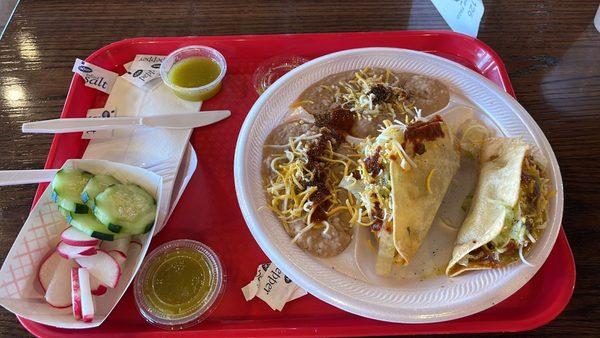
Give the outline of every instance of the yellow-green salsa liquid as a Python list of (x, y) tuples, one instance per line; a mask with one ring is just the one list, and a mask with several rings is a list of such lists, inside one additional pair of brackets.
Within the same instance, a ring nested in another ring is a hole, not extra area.
[(195, 312), (204, 304), (214, 282), (214, 278), (204, 255), (195, 250), (184, 248), (179, 248), (171, 252), (158, 256), (150, 265), (144, 281), (142, 291), (146, 298), (148, 305), (155, 310), (155, 314), (161, 313), (168, 319), (182, 318)]
[[(219, 76), (221, 69), (218, 63), (212, 59), (207, 57), (189, 57), (174, 64), (168, 74), (169, 81), (177, 86), (185, 88), (197, 88), (208, 84), (214, 81)], [(209, 99), (219, 92), (221, 85), (220, 82), (216, 87), (197, 93), (191, 93), (188, 91), (181, 91), (175, 90), (176, 95), (186, 100), (193, 101), (199, 101)]]

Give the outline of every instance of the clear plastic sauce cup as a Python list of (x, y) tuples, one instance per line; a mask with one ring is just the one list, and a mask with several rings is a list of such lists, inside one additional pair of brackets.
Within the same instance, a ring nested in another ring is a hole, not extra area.
[(204, 46), (193, 45), (184, 47), (176, 50), (167, 56), (162, 63), (160, 69), (160, 73), (162, 81), (173, 90), (176, 95), (184, 100), (193, 101), (201, 101), (206, 100), (216, 95), (219, 91), (221, 87), (221, 83), (226, 73), (227, 67), (226, 61), (222, 54), (216, 50), (212, 48)]
[(158, 327), (168, 330), (174, 330), (183, 329), (197, 324), (204, 320), (213, 310), (221, 298), (226, 280), (226, 275), (218, 257), (208, 246), (196, 241), (183, 239), (172, 241), (164, 244), (152, 251), (145, 259), (134, 281), (134, 297), (140, 314), (150, 323)]

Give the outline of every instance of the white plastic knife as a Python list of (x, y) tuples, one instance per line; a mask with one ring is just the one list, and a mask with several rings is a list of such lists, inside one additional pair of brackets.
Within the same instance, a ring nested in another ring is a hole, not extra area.
[(25, 123), (21, 126), (24, 133), (64, 133), (123, 128), (142, 127), (140, 126), (165, 128), (172, 129), (183, 129), (194, 128), (208, 125), (224, 119), (231, 115), (230, 110), (220, 110), (216, 111), (202, 111), (190, 113), (150, 116), (122, 117), (100, 118), (74, 118), (56, 119)]

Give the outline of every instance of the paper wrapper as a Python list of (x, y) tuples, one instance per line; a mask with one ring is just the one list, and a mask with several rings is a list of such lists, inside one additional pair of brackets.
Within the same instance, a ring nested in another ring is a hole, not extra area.
[(307, 292), (299, 287), (273, 263), (266, 263), (258, 266), (256, 274), (253, 280), (241, 289), (247, 302), (256, 297), (260, 298), (270, 306), (273, 310), (282, 311), (286, 303), (290, 302), (307, 294)]
[[(90, 328), (98, 326), (105, 320), (123, 295), (141, 264), (148, 248), (154, 231), (154, 226), (150, 232), (142, 236), (142, 250), (134, 257), (128, 256), (120, 281), (115, 289), (109, 289), (103, 296), (94, 296), (95, 310), (94, 320), (88, 324), (74, 319), (71, 307), (60, 309), (55, 308), (46, 303), (43, 291), (37, 277), (38, 268), (44, 258), (59, 242), (60, 233), (69, 226), (58, 210), (57, 206), (51, 199), (52, 186), (48, 186), (34, 207), (13, 244), (0, 270), (0, 305), (17, 315), (36, 322), (61, 328)], [(158, 205), (163, 197), (162, 178), (152, 172), (132, 166), (101, 160), (68, 160), (62, 168), (79, 168), (95, 174), (109, 173), (123, 182), (131, 182), (141, 186), (155, 197)], [(156, 217), (165, 217), (168, 210), (159, 208)]]

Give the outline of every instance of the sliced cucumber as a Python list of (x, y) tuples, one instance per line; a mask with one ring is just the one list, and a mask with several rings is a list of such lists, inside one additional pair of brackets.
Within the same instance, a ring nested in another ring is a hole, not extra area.
[(70, 214), (71, 212), (59, 206), (58, 205), (58, 209), (61, 214), (67, 221), (67, 224), (70, 216)]
[(140, 187), (134, 184), (117, 184), (107, 188), (94, 199), (95, 206), (93, 212), (100, 222), (106, 225), (111, 232), (120, 233), (124, 233), (133, 235), (148, 232), (153, 225), (157, 209), (156, 202), (150, 194)]
[(87, 213), (89, 210), (88, 206), (81, 201), (81, 194), (85, 186), (92, 176), (90, 173), (77, 169), (61, 169), (56, 174), (51, 184), (53, 191), (51, 199), (61, 207), (72, 212), (79, 213)]
[(100, 223), (94, 215), (90, 213), (86, 214), (75, 213), (59, 207), (60, 212), (66, 217), (68, 223), (75, 228), (92, 237), (102, 240), (112, 241), (116, 239), (129, 236), (125, 234), (115, 234), (109, 231), (106, 225)]
[(79, 203), (74, 203), (68, 200), (60, 198), (53, 190), (51, 197), (51, 198), (59, 207), (71, 212), (83, 214), (90, 212), (90, 208), (87, 205)]
[(81, 200), (93, 209), (94, 205), (93, 201), (96, 196), (100, 193), (104, 191), (107, 187), (121, 183), (117, 179), (110, 175), (100, 174), (93, 177), (88, 181), (81, 195)]

